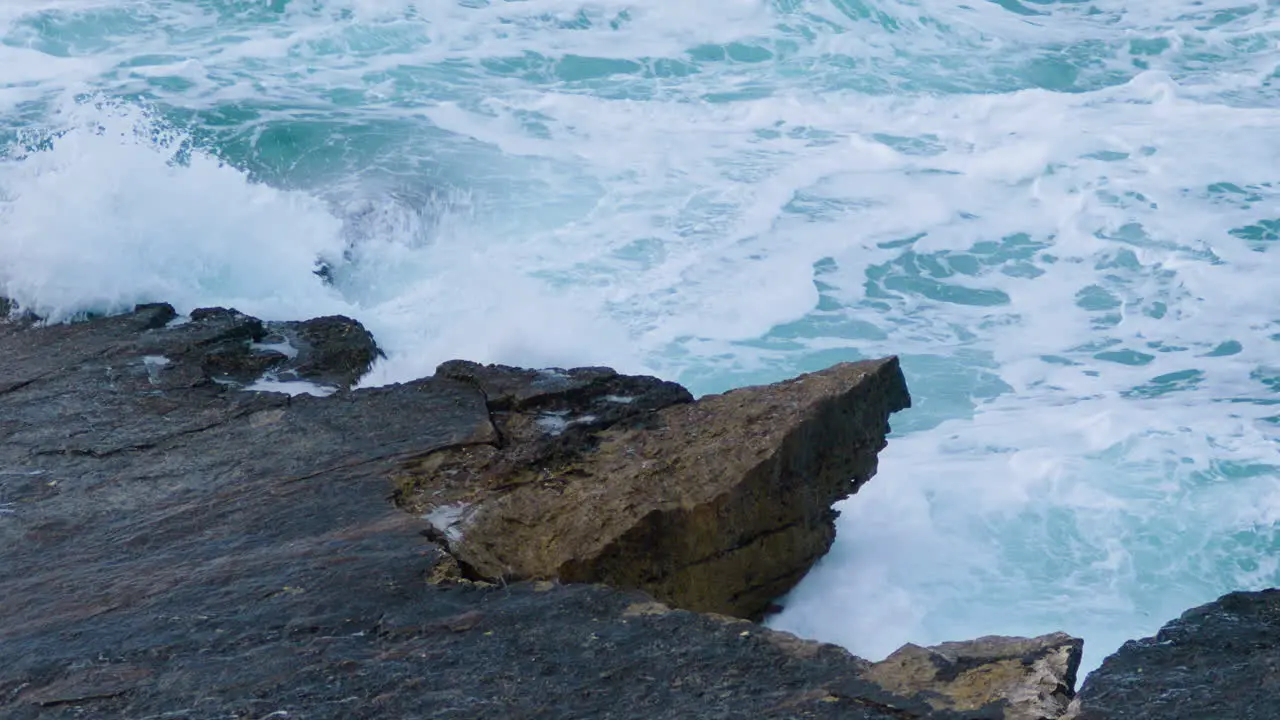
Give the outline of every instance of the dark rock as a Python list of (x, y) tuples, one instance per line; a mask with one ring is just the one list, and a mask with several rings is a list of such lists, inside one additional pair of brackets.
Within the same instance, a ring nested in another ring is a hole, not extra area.
[(1280, 589), (1253, 592), (1234, 592), (1189, 611), (1163, 627), (1156, 636), (1128, 642), (1086, 678), (1073, 709), (1078, 720), (1197, 720), (1207, 718), (1238, 720), (1272, 720), (1280, 715)]
[(1065, 713), (1072, 698), (1084, 642), (1060, 632), (1035, 638), (989, 636), (970, 641), (945, 643), (927, 648), (908, 643), (883, 661), (870, 666), (864, 676), (896, 694), (916, 697), (935, 708), (970, 711), (1003, 708), (1005, 720), (1039, 720), (1059, 718)]
[(179, 378), (178, 382), (217, 382), (243, 388), (262, 378), (284, 381), (303, 380), (335, 388), (348, 389), (368, 371), (380, 353), (371, 335), (358, 322), (340, 315), (299, 322), (264, 322), (236, 311), (223, 308), (203, 308), (192, 311), (188, 322), (180, 322), (171, 305), (158, 304), (137, 307), (136, 311), (150, 318), (143, 329), (154, 330), (173, 324), (172, 331), (163, 335), (161, 347), (156, 347), (151, 365), (157, 378)]
[[(160, 374), (168, 374), (162, 369), (175, 360), (187, 370), (199, 366), (201, 380), (249, 384), (282, 359), (278, 354), (265, 355), (254, 351), (252, 344), (265, 335), (265, 327), (260, 320), (226, 308), (204, 308), (192, 311), (189, 322), (178, 326), (175, 343), (171, 345), (178, 352), (162, 353), (159, 347), (152, 363), (160, 369)], [(138, 310), (154, 310), (155, 320), (144, 329), (156, 330), (176, 320), (176, 313), (167, 305), (139, 306)], [(167, 333), (164, 341), (172, 340)]]
[[(261, 321), (233, 309), (219, 307), (197, 308), (190, 313), (190, 321), (205, 325), (216, 325), (220, 324), (230, 329), (224, 336), (231, 337), (238, 335), (240, 339), (251, 340), (261, 335), (263, 326)], [(137, 305), (138, 310), (150, 308), (167, 308), (171, 319), (177, 315), (168, 304)]]
[(370, 333), (356, 321), (344, 316), (328, 316), (300, 322), (269, 323), (270, 329), (278, 333), (296, 349), (296, 356), (281, 369), (279, 378), (283, 380), (296, 378), (321, 384), (349, 388), (367, 372), (378, 357), (382, 355)]
[[(177, 318), (176, 310), (170, 305), (166, 303), (148, 303), (136, 305), (134, 309), (135, 314), (147, 314), (149, 320), (144, 329), (158, 329), (168, 324)], [(236, 313), (230, 313), (224, 310), (223, 312), (234, 316), (245, 317)], [(220, 317), (216, 314), (211, 317)]]
[(422, 514), (471, 577), (495, 581), (556, 578), (568, 582), (603, 582), (613, 586), (643, 589), (669, 605), (756, 619), (827, 551), (835, 536), (833, 504), (853, 493), (875, 473), (877, 453), (885, 446), (889, 415), (911, 403), (896, 358), (884, 360), (843, 364), (773, 385), (740, 389), (692, 402), (683, 388), (651, 378), (624, 378), (604, 368), (540, 371), (447, 362), (436, 375), (468, 381), (484, 391), (500, 442), (445, 449), (407, 465), (398, 473), (401, 505)]
[(484, 393), (490, 410), (495, 413), (541, 411), (548, 413), (574, 412), (580, 416), (592, 415), (594, 427), (606, 427), (622, 420), (677, 404), (693, 402), (692, 394), (678, 384), (644, 376), (623, 376), (608, 368), (577, 368), (569, 370), (555, 368), (535, 370), (498, 365), (481, 365), (470, 361), (454, 360), (439, 365), (436, 377), (447, 377), (472, 383)]
[[(996, 717), (979, 713), (950, 714), (892, 695), (858, 676), (867, 664), (831, 647), (784, 642), (754, 625), (658, 607), (645, 595), (590, 584), (426, 582), (450, 558), (423, 535), (428, 525), (390, 503), (391, 474), (444, 448), (501, 443), (478, 385), (446, 376), (320, 398), (239, 391), (210, 374), (244, 366), (209, 361), (211, 351), (264, 338), (254, 320), (224, 309), (198, 313), (183, 323), (168, 306), (153, 305), (119, 316), (45, 328), (0, 321), (0, 717), (15, 720), (58, 717), (307, 718), (418, 717), (447, 718), (845, 718)], [(689, 422), (709, 406), (685, 404), (690, 414)], [(835, 401), (827, 411), (838, 414), (849, 409)]]
[(33, 324), (39, 321), (39, 318), (29, 311), (24, 311), (20, 305), (15, 301), (8, 297), (0, 296), (0, 322)]

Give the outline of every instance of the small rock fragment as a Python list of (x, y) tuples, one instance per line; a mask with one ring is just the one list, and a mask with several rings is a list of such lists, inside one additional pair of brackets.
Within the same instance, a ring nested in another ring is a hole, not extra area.
[(1007, 720), (1039, 720), (1060, 718), (1073, 698), (1077, 671), (1084, 642), (1061, 632), (1034, 638), (989, 636), (966, 642), (951, 642), (929, 647), (907, 644), (882, 661), (869, 666), (865, 677), (890, 691), (905, 697), (918, 697), (939, 710), (973, 711), (996, 704), (1008, 704), (1003, 716)]

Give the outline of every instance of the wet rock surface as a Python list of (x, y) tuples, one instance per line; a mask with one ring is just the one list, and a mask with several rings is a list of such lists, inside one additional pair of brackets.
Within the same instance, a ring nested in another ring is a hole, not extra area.
[(492, 581), (546, 578), (643, 589), (664, 602), (687, 609), (758, 619), (774, 599), (788, 591), (829, 547), (835, 535), (833, 504), (853, 493), (875, 473), (877, 452), (885, 446), (889, 415), (910, 405), (896, 357), (883, 360), (843, 364), (770, 386), (744, 388), (694, 402), (681, 387), (652, 378), (621, 377), (604, 368), (540, 372), (464, 363), (442, 365), (436, 375), (475, 383), (487, 396), (497, 436), (495, 441), (433, 453), (397, 472), (401, 504), (423, 515), (469, 576)]
[(1187, 612), (1164, 626), (1156, 636), (1128, 642), (1085, 679), (1070, 717), (1080, 720), (1194, 720), (1213, 718), (1236, 720), (1268, 720), (1280, 716), (1280, 590), (1272, 589), (1256, 592), (1235, 592)]
[[(826, 549), (830, 499), (870, 478), (889, 411), (907, 402), (892, 360), (845, 366), (763, 388), (748, 388), (695, 402), (680, 386), (600, 368), (544, 371), (450, 362), (433, 377), (384, 388), (349, 390), (378, 354), (372, 337), (349, 318), (271, 324), (218, 307), (180, 318), (168, 305), (148, 305), (123, 315), (43, 328), (19, 311), (0, 324), (0, 715), (9, 718), (489, 718), (909, 718), (1271, 719), (1280, 696), (1280, 590), (1232, 594), (1186, 613), (1154, 637), (1130, 642), (1089, 676), (1064, 715), (1079, 658), (1080, 641), (1063, 635), (906, 646), (879, 664), (734, 617), (679, 610), (652, 598), (752, 615), (759, 602), (727, 607), (671, 580), (692, 577), (686, 561), (716, 546), (706, 565), (737, 556), (764, 565), (766, 582), (790, 561), (801, 568)], [(616, 585), (514, 580), (461, 551), (456, 537), (485, 538), (423, 490), (445, 477), (431, 492), (477, 493), (484, 499), (525, 497), (548, 516), (517, 514), (484, 530), (495, 538), (522, 522), (576, 532), (597, 528), (596, 549), (554, 566), (557, 577)], [(244, 391), (264, 377), (328, 384), (329, 397)], [(782, 592), (730, 563), (702, 577), (738, 583), (738, 594)], [(753, 550), (753, 531), (764, 526), (807, 539)], [(603, 533), (625, 516), (644, 532)], [(489, 483), (499, 469), (511, 481), (500, 493)]]
[(938, 709), (975, 710), (993, 705), (1004, 705), (1006, 720), (1041, 720), (1061, 717), (1067, 710), (1072, 698), (1083, 647), (1082, 641), (1060, 632), (1035, 638), (989, 636), (970, 641), (952, 642), (926, 647), (907, 644), (882, 661), (870, 666), (865, 677), (894, 692), (915, 697)]
[[(0, 714), (13, 719), (54, 717), (311, 718), (411, 717), (480, 718), (826, 717), (831, 718), (1000, 717), (982, 713), (940, 714), (925, 703), (896, 696), (860, 677), (866, 663), (830, 646), (785, 641), (753, 624), (663, 608), (638, 591), (542, 582), (484, 584), (449, 578), (450, 557), (425, 535), (430, 525), (393, 504), (393, 475), (449, 447), (493, 447), (504, 424), (491, 420), (490, 397), (554, 408), (564, 394), (511, 390), (453, 372), (400, 385), (316, 396), (241, 391), (260, 366), (279, 371), (290, 358), (258, 361), (272, 326), (227, 309), (196, 312), (185, 322), (167, 305), (152, 305), (124, 315), (42, 328), (27, 322), (0, 322)], [(658, 382), (629, 380), (588, 368), (576, 377), (588, 386), (635, 393), (637, 407), (694, 408), (687, 395)], [(314, 352), (313, 377), (355, 380), (363, 354)], [(649, 419), (618, 420), (617, 432), (638, 431)]]
[(298, 322), (264, 322), (235, 311), (222, 308), (207, 308), (193, 311), (190, 320), (201, 328), (221, 328), (216, 337), (199, 339), (184, 355), (194, 352), (199, 354), (201, 371), (210, 379), (235, 385), (245, 385), (264, 377), (277, 382), (303, 381), (333, 388), (349, 389), (369, 369), (380, 354), (372, 335), (354, 320), (341, 316), (330, 316)]

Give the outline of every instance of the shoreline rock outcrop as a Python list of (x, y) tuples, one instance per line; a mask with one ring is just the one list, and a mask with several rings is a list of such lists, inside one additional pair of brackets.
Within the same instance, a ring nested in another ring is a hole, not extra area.
[[(756, 617), (827, 549), (834, 532), (831, 503), (853, 492), (873, 474), (890, 414), (910, 403), (895, 359), (843, 365), (784, 382), (695, 400), (680, 385), (596, 368), (532, 370), (450, 361), (431, 377), (386, 387), (350, 390), (379, 354), (374, 338), (348, 317), (275, 324), (217, 307), (182, 316), (157, 303), (124, 314), (44, 327), (28, 316), (0, 320), (0, 715), (17, 720), (59, 717), (228, 717), (851, 718), (855, 720), (1054, 718), (1073, 686), (1080, 641), (1060, 635), (906, 647), (879, 664), (731, 616)], [(1157, 717), (1117, 709), (1140, 698), (1125, 649), (1088, 680), (1074, 707), (1083, 719)], [(1276, 624), (1272, 598), (1184, 623), (1193, 660), (1205, 632), (1228, 633), (1223, 653), (1248, 641), (1224, 631), (1228, 619), (1266, 638)], [(1263, 665), (1230, 670), (1240, 682), (1269, 682), (1269, 646), (1245, 652)], [(311, 395), (251, 391), (266, 386), (306, 389)], [(1212, 696), (1211, 688), (1190, 690), (1190, 708)], [(1180, 683), (1176, 669), (1140, 680)], [(1141, 652), (1165, 653), (1163, 640)]]
[[(150, 305), (119, 315), (45, 327), (24, 318), (0, 323), (0, 716), (17, 720), (52, 717), (434, 717), (837, 717), (874, 720), (932, 716), (929, 706), (894, 695), (859, 677), (860, 661), (842, 652), (792, 654), (750, 630), (689, 611), (634, 612), (654, 602), (647, 594), (595, 584), (427, 582), (452, 562), (423, 520), (395, 506), (393, 476), (434, 452), (492, 442), (495, 428), (487, 400), (502, 394), (448, 374), (388, 387), (344, 390), (364, 370), (370, 349), (354, 321), (333, 320), (357, 351), (327, 352), (325, 338), (310, 347), (270, 337), (274, 327), (230, 310), (212, 309), (181, 318), (168, 305)], [(280, 376), (319, 357), (300, 378), (332, 382), (328, 397), (247, 391), (259, 369)], [(686, 393), (667, 388), (668, 397), (691, 405)]]

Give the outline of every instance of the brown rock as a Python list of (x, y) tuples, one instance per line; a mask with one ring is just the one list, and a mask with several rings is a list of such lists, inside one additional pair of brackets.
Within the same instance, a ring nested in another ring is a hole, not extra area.
[(855, 492), (876, 472), (877, 454), (885, 445), (890, 413), (909, 407), (910, 399), (896, 358), (843, 364), (777, 384), (740, 389), (690, 402), (681, 388), (654, 379), (621, 376), (602, 368), (539, 372), (448, 362), (437, 374), (470, 382), (484, 390), (500, 441), (443, 450), (407, 463), (398, 474), (401, 505), (427, 518), (439, 538), (472, 576), (491, 580), (554, 579), (643, 589), (664, 603), (689, 609), (758, 619), (774, 599), (788, 591), (827, 550), (835, 537), (833, 503)]
[(650, 601), (644, 601), (631, 604), (622, 613), (624, 617), (630, 617), (652, 615), (663, 615), (672, 611), (669, 607), (661, 603)]
[(455, 558), (449, 555), (445, 554), (432, 568), (426, 579), (429, 584), (438, 585), (445, 585), (460, 582), (465, 582), (460, 568)]
[(1034, 638), (988, 636), (967, 642), (951, 642), (929, 647), (906, 644), (883, 661), (871, 665), (864, 677), (899, 695), (921, 699), (940, 710), (972, 711), (995, 704), (1006, 705), (1003, 717), (1007, 720), (1054, 720), (1063, 716), (1072, 700), (1083, 641), (1061, 632)]

